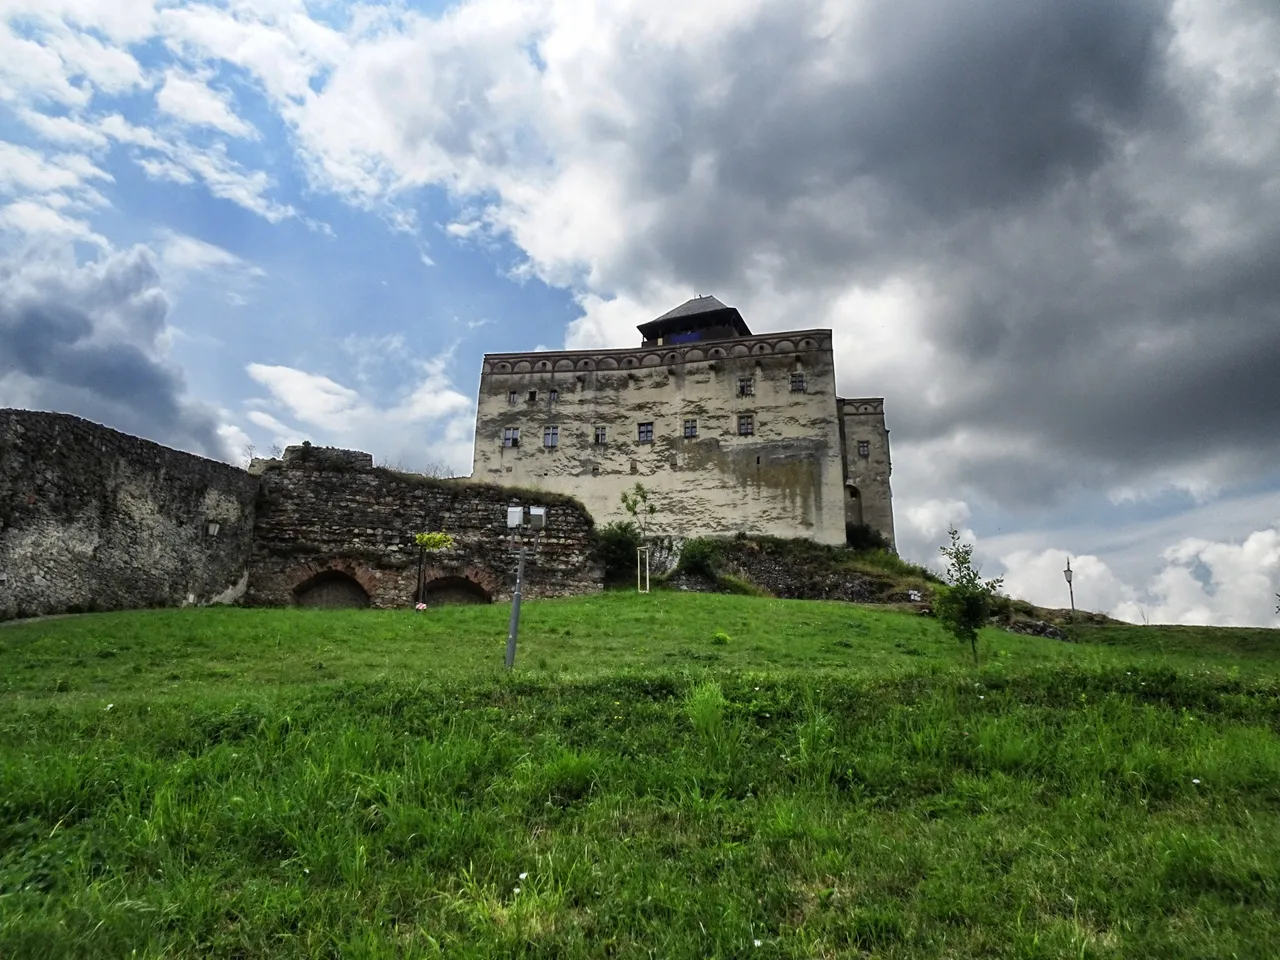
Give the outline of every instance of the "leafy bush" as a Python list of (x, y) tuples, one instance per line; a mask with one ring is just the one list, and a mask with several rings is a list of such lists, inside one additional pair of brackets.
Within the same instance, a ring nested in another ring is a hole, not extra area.
[(604, 566), (605, 581), (611, 583), (626, 581), (634, 577), (636, 568), (636, 552), (642, 542), (641, 533), (637, 525), (629, 520), (605, 525), (597, 530), (597, 553)]
[(860, 524), (846, 522), (846, 545), (855, 551), (870, 550), (891, 550), (891, 544), (879, 531), (864, 523)]
[(717, 542), (709, 538), (690, 538), (682, 547), (677, 569), (683, 572), (699, 574), (709, 577), (715, 577), (721, 562), (721, 548)]
[(731, 639), (727, 633), (723, 631), (717, 631), (714, 635), (711, 641), (713, 645), (727, 645)]

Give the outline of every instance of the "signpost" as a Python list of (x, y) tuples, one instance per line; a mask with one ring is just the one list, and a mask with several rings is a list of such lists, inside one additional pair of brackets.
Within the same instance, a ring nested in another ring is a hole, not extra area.
[[(515, 586), (506, 648), (505, 665), (508, 670), (513, 668), (515, 658), (518, 634), (524, 570), (527, 546), (522, 536), (520, 543)], [(534, 506), (529, 508), (527, 527), (534, 532), (534, 548), (535, 556), (539, 536), (546, 524), (546, 507)], [(523, 507), (519, 506), (508, 506), (507, 525), (512, 532), (513, 540), (526, 525)]]

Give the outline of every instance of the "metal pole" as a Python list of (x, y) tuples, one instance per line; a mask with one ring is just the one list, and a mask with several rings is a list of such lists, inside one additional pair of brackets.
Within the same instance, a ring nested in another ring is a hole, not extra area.
[(508, 670), (513, 668), (516, 650), (522, 592), (522, 585), (526, 551), (526, 547), (522, 541), (520, 550), (517, 571), (515, 590), (513, 597), (512, 606), (506, 650), (505, 665)]
[(1071, 620), (1074, 625), (1076, 615), (1074, 601), (1074, 597), (1073, 584), (1069, 582), (1069, 589), (1071, 608)]

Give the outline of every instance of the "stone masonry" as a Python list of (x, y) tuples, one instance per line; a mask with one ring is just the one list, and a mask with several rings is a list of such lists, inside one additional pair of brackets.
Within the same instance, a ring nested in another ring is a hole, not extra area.
[(524, 596), (529, 598), (578, 594), (600, 590), (603, 576), (595, 557), (592, 518), (571, 498), (544, 493), (525, 494), (506, 488), (454, 480), (438, 480), (342, 460), (320, 450), (287, 449), (283, 460), (264, 464), (247, 600), (256, 606), (361, 601), (375, 607), (404, 607), (418, 600), (419, 552), (413, 534), (423, 531), (445, 531), (455, 538), (455, 549), (426, 554), (423, 573), (424, 602), (471, 597), (478, 601), (509, 599), (513, 590), (516, 559), (505, 524), (508, 505), (544, 505), (548, 512), (548, 529), (526, 561)]
[(103, 610), (235, 601), (246, 589), (258, 480), (229, 465), (183, 453), (69, 415), (8, 409), (0, 410), (0, 619), (88, 609)]
[(256, 461), (251, 471), (180, 452), (65, 414), (0, 409), (0, 620), (54, 613), (224, 603), (408, 607), (418, 598), (418, 552), (413, 533), (441, 529), (455, 535), (455, 549), (428, 555), (423, 576), (423, 602), (502, 600), (511, 597), (515, 562), (506, 527), (507, 505), (545, 505), (549, 529), (527, 561), (525, 596), (540, 597), (599, 591), (603, 575), (595, 556), (592, 518), (573, 498), (377, 469), (366, 453), (307, 446), (290, 448), (281, 461)]

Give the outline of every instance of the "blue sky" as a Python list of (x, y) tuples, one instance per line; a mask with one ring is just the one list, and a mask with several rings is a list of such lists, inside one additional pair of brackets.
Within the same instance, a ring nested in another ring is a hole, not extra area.
[(890, 0), (650, 0), (470, 0), (457, 4), (350, 4), (296, 0), (4, 0), (0, 23), (0, 404), (66, 410), (193, 451), (229, 459), (302, 439), (360, 448), (405, 467), (469, 469), (474, 396), (484, 351), (632, 344), (636, 325), (701, 292), (738, 306), (755, 330), (832, 327), (842, 394), (884, 397), (894, 443), (895, 513), (903, 554), (931, 562), (950, 522), (959, 525), (1014, 594), (1063, 605), (1062, 565), (1072, 555), (1079, 603), (1134, 620), (1273, 624), (1280, 581), (1280, 340), (1275, 323), (1280, 302), (1280, 13), (1271, 4), (1097, 0), (1084, 3)]

